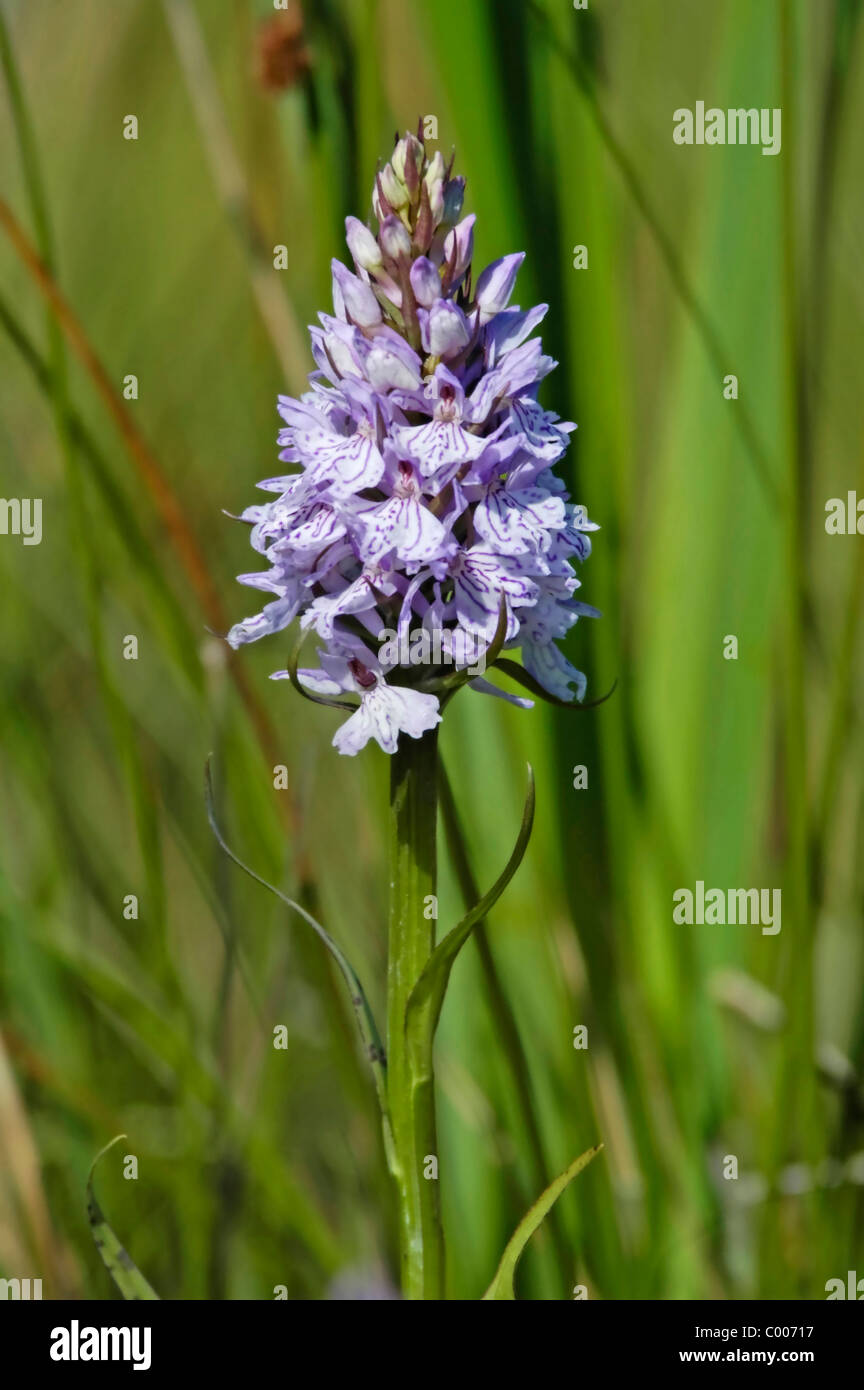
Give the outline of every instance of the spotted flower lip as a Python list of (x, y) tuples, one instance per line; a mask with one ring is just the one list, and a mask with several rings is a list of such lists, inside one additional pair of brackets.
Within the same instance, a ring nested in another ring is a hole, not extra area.
[(324, 695), (355, 694), (359, 696), (358, 708), (337, 731), (333, 742), (340, 754), (355, 755), (374, 737), (385, 753), (395, 753), (400, 732), (417, 739), (441, 722), (438, 698), (434, 695), (403, 686), (388, 684), (376, 661), (367, 664), (358, 657), (328, 658), (326, 653), (321, 657), (323, 671), (302, 671), (301, 678), (310, 689)]
[[(503, 255), (473, 277), (475, 215), (461, 216), (466, 184), (416, 137), (407, 135), (375, 180), (372, 199), (378, 230), (351, 216), (345, 224), (352, 267), (332, 262), (333, 309), (309, 329), (315, 369), (301, 398), (279, 396), (279, 458), (285, 471), (258, 484), (270, 498), (246, 508), (241, 517), (268, 569), (239, 576), (241, 582), (270, 596), (261, 611), (236, 624), (226, 638), (234, 648), (284, 630), (294, 622), (317, 639), (320, 667), (298, 671), (296, 681), (311, 697), (357, 705), (332, 740), (338, 751), (352, 756), (372, 739), (392, 754), (401, 735), (417, 739), (436, 726), (456, 669), (474, 689), (528, 708), (533, 703), (479, 676), (469, 679), (461, 652), (495, 642), (520, 651), (529, 689), (560, 701), (582, 700), (587, 682), (558, 646), (580, 617), (600, 615), (573, 596), (580, 585), (572, 564), (589, 558), (593, 524), (554, 471), (576, 427), (539, 403), (540, 383), (556, 366), (534, 333), (549, 309), (544, 303), (524, 310), (511, 302), (524, 254)], [(407, 650), (413, 637), (436, 632), (437, 663), (403, 664), (378, 644), (398, 630), (397, 652)]]

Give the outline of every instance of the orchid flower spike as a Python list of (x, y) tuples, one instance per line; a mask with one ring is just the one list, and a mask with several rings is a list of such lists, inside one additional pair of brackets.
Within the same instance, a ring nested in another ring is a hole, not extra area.
[[(333, 261), (333, 311), (310, 330), (315, 369), (300, 400), (280, 396), (280, 458), (287, 472), (259, 485), (275, 497), (244, 512), (252, 543), (269, 567), (240, 579), (271, 596), (260, 612), (234, 625), (227, 638), (233, 648), (287, 628), (296, 619), (317, 637), (320, 667), (298, 672), (299, 683), (314, 698), (338, 694), (357, 706), (332, 741), (341, 753), (356, 754), (371, 738), (392, 755), (402, 734), (418, 739), (438, 723), (443, 702), (461, 682), (524, 707), (532, 702), (503, 692), (483, 676), (470, 651), (483, 644), (519, 650), (529, 690), (560, 702), (583, 699), (586, 681), (558, 645), (580, 616), (600, 616), (574, 596), (579, 584), (572, 562), (588, 558), (594, 526), (554, 472), (575, 427), (538, 403), (540, 382), (555, 366), (533, 334), (547, 306), (524, 310), (510, 304), (524, 254), (505, 255), (472, 278), (475, 216), (461, 217), (465, 183), (414, 135), (404, 136), (374, 183), (375, 228), (348, 217), (345, 234), (354, 269)], [(507, 661), (508, 676), (521, 669)]]

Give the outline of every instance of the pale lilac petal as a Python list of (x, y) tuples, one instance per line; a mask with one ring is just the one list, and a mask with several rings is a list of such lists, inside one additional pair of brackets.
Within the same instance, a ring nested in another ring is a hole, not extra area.
[(265, 606), (262, 612), (244, 620), (232, 627), (227, 636), (228, 643), (235, 650), (241, 646), (257, 640), (261, 637), (282, 630), (292, 622), (299, 609), (299, 600), (290, 597), (278, 600)]
[(409, 347), (406, 352), (395, 353), (390, 347), (372, 347), (366, 359), (365, 367), (369, 381), (378, 390), (396, 389), (405, 390), (413, 390), (421, 384), (420, 361)]
[(489, 367), (493, 366), (504, 353), (520, 345), (543, 319), (548, 311), (548, 305), (542, 304), (524, 312), (514, 307), (498, 313), (487, 325), (485, 332), (486, 360)]
[[(324, 672), (316, 669), (300, 668), (297, 672), (298, 680), (314, 694), (331, 697), (338, 696), (344, 692), (345, 687)], [(270, 680), (291, 680), (291, 673), (285, 669), (271, 673)]]
[(349, 437), (330, 434), (295, 431), (296, 442), (309, 476), (314, 481), (327, 480), (330, 494), (335, 498), (349, 497), (362, 489), (376, 487), (384, 471), (384, 460), (371, 433), (362, 428)]
[(411, 254), (411, 240), (410, 235), (399, 217), (389, 216), (382, 223), (379, 235), (380, 245), (386, 256), (392, 261), (398, 263), (409, 258)]
[[(552, 641), (542, 643), (527, 641), (522, 644), (522, 656), (525, 667), (544, 688), (559, 699), (581, 701), (584, 697), (587, 684), (585, 675), (574, 667)], [(570, 690), (571, 685), (575, 686), (575, 694)]]
[(512, 402), (511, 411), (514, 426), (522, 436), (524, 447), (536, 457), (544, 459), (550, 464), (555, 462), (562, 456), (569, 444), (568, 434), (575, 427), (566, 422), (559, 422), (556, 416), (546, 411), (535, 401), (528, 397), (520, 397)]
[(371, 288), (348, 270), (342, 263), (335, 259), (331, 263), (334, 305), (338, 317), (345, 318), (363, 328), (370, 328), (382, 322), (381, 308)]
[(303, 509), (297, 521), (286, 538), (292, 548), (301, 555), (320, 550), (338, 540), (345, 535), (346, 529), (345, 525), (332, 508), (325, 503), (313, 503)]
[(456, 305), (444, 300), (439, 300), (430, 310), (426, 319), (423, 345), (427, 352), (436, 357), (444, 358), (455, 355), (462, 351), (470, 342), (471, 332), (465, 315)]
[(507, 640), (512, 640), (519, 628), (519, 622), (511, 610), (513, 606), (530, 605), (536, 602), (540, 591), (533, 578), (525, 572), (518, 557), (500, 557), (493, 552), (474, 547), (459, 557), (454, 583), (456, 608), (460, 624), (470, 631), (479, 633), (491, 640), (497, 628), (502, 593), (511, 601), (508, 606)]
[(462, 463), (477, 459), (488, 445), (488, 440), (469, 432), (454, 422), (432, 420), (427, 425), (396, 427), (393, 431), (394, 437), (407, 456), (418, 464), (424, 476), (430, 476), (443, 466), (454, 463)]
[(377, 583), (373, 584), (373, 578), (365, 572), (346, 588), (341, 588), (333, 593), (320, 596), (314, 600), (303, 621), (305, 625), (313, 626), (322, 638), (331, 638), (333, 634), (335, 621), (342, 616), (361, 613), (374, 609), (379, 600), (380, 592), (395, 593), (395, 585), (376, 575)]
[(474, 513), (474, 525), (477, 535), (503, 554), (524, 554), (538, 547), (542, 550), (548, 549), (555, 531), (564, 527), (566, 519), (565, 506), (561, 498), (538, 488), (527, 488), (516, 491), (493, 486), (477, 504)]
[(469, 688), (480, 693), (496, 697), (523, 709), (530, 709), (534, 707), (534, 701), (529, 698), (520, 696), (504, 690), (487, 681), (480, 676), (468, 682)]
[(443, 250), (443, 264), (447, 269), (447, 288), (451, 293), (461, 280), (471, 263), (473, 256), (475, 214), (470, 214), (449, 232), (445, 240)]
[(362, 513), (358, 520), (363, 535), (362, 552), (365, 561), (378, 561), (391, 552), (396, 552), (401, 560), (412, 564), (430, 560), (443, 555), (447, 547), (447, 535), (441, 523), (417, 498), (397, 496)]
[(475, 293), (475, 301), (481, 312), (481, 322), (486, 323), (495, 315), (506, 308), (513, 290), (517, 273), (524, 259), (524, 253), (516, 253), (504, 257), (490, 264), (482, 273), (477, 282)]
[(441, 298), (442, 289), (439, 272), (429, 259), (421, 256), (416, 259), (412, 265), (410, 273), (411, 286), (418, 304), (427, 309), (431, 308), (434, 303)]
[(346, 240), (353, 259), (358, 266), (368, 272), (374, 272), (382, 266), (382, 256), (377, 240), (371, 231), (355, 217), (348, 216), (346, 220)]

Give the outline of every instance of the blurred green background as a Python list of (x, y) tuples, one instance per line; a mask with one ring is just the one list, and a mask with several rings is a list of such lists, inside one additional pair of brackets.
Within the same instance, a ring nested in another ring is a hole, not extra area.
[[(520, 1296), (565, 1299), (582, 1283), (592, 1298), (824, 1298), (826, 1280), (864, 1266), (861, 611), (864, 538), (825, 535), (825, 500), (864, 488), (860, 146), (864, 120), (861, 0), (591, 0), (587, 12), (557, 0), (320, 0), (278, 16), (265, 0), (11, 0), (3, 5), (4, 92), (0, 98), (0, 492), (43, 499), (43, 543), (0, 535), (3, 629), (0, 713), (0, 1277), (43, 1277), (45, 1297), (116, 1298), (88, 1232), (83, 1188), (93, 1154), (118, 1131), (129, 1136), (101, 1165), (97, 1190), (116, 1232), (163, 1298), (325, 1298), (393, 1283), (395, 1222), (371, 1086), (341, 984), (312, 934), (222, 858), (206, 826), (201, 770), (212, 749), (221, 819), (236, 850), (314, 909), (351, 955), (381, 1015), (385, 958), (387, 760), (375, 750), (349, 761), (329, 747), (338, 717), (267, 681), (288, 648), (275, 638), (228, 662), (216, 632), (251, 609), (233, 576), (253, 566), (246, 530), (229, 521), (276, 470), (277, 391), (300, 391), (311, 365), (304, 328), (329, 301), (329, 258), (344, 253), (343, 216), (367, 214), (372, 177), (396, 130), (434, 113), (444, 154), (454, 145), (478, 222), (476, 264), (525, 248), (517, 300), (551, 304), (543, 338), (561, 365), (543, 387), (543, 403), (580, 424), (565, 471), (575, 497), (601, 525), (580, 595), (605, 613), (571, 633), (567, 651), (608, 703), (580, 714), (518, 710), (463, 693), (447, 713), (442, 742), (478, 880), (485, 888), (503, 867), (518, 826), (528, 758), (537, 770), (539, 821), (524, 865), (489, 921), (492, 967), (471, 943), (456, 966), (437, 1044), (443, 1198), (452, 1296), (479, 1298), (516, 1221), (547, 1179), (600, 1138), (606, 1151), (567, 1192), (519, 1266)], [(673, 144), (672, 111), (705, 105), (782, 108), (783, 152)], [(706, 885), (783, 888), (782, 931), (672, 924), (672, 892)], [(444, 869), (440, 927), (461, 911), (457, 880)], [(123, 1180), (123, 1154), (138, 1156), (138, 1181)], [(271, 769), (283, 762), (291, 788), (276, 792)], [(273, 269), (274, 246), (288, 247), (288, 269)], [(574, 246), (588, 247), (588, 269), (573, 269)]]

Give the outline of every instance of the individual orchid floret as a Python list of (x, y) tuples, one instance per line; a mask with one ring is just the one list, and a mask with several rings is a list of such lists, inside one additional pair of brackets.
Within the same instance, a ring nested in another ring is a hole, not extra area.
[[(370, 652), (363, 650), (363, 659), (346, 651), (334, 653), (319, 651), (321, 670), (299, 670), (298, 675), (303, 685), (316, 695), (330, 698), (346, 694), (359, 696), (359, 707), (338, 730), (333, 742), (340, 754), (355, 755), (373, 738), (385, 753), (394, 754), (401, 732), (416, 740), (440, 723), (439, 703), (435, 696), (402, 686), (388, 685), (380, 663)], [(289, 679), (289, 672), (281, 671), (273, 674), (273, 679)]]
[(422, 343), (426, 352), (437, 358), (449, 358), (459, 354), (471, 341), (471, 329), (463, 311), (451, 301), (438, 300), (428, 312), (422, 311), (421, 324)]
[(334, 259), (332, 263), (334, 308), (338, 317), (345, 319), (363, 329), (373, 328), (382, 322), (382, 312), (375, 295), (368, 285), (347, 270), (339, 261)]

